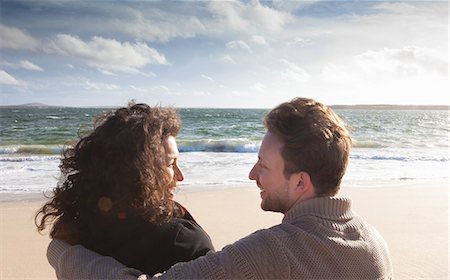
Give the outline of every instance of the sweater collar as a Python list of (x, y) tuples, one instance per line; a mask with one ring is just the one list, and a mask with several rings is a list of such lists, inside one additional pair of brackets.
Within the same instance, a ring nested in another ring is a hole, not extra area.
[(332, 197), (326, 196), (324, 197), (316, 197), (295, 203), (288, 211), (285, 215), (283, 219), (283, 223), (292, 223), (299, 220), (303, 216), (314, 216), (322, 218), (327, 220), (342, 221), (347, 221), (353, 218), (355, 216), (351, 210), (351, 201), (349, 198), (341, 197)]

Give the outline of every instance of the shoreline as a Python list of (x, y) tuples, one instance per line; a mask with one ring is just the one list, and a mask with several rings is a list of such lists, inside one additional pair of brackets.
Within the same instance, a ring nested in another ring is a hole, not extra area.
[[(348, 196), (352, 198), (354, 211), (376, 227), (389, 245), (393, 262), (395, 279), (449, 279), (449, 227), (448, 223), (449, 213), (449, 181), (436, 181), (421, 183), (406, 184), (399, 182), (386, 186), (344, 187), (340, 192), (340, 196)], [(260, 201), (258, 188), (253, 185), (219, 185), (216, 189), (202, 190), (183, 190), (177, 193), (176, 200), (188, 208), (195, 218), (209, 234), (217, 250), (259, 229), (266, 228), (281, 223), (282, 214), (262, 211), (259, 206)], [(42, 236), (38, 234), (33, 219), (35, 213), (44, 203), (43, 197), (31, 196), (31, 200), (24, 200), (0, 202), (1, 216), (0, 222), (1, 234), (1, 262), (0, 279), (57, 279), (46, 258), (46, 250), (49, 240), (47, 229)]]
[[(379, 181), (375, 182), (365, 181), (343, 181), (341, 188), (341, 190), (354, 189), (364, 189), (401, 188), (422, 187), (435, 184), (442, 185), (447, 185), (450, 189), (450, 179), (446, 178), (440, 178), (438, 179), (401, 179), (393, 181)], [(177, 194), (186, 195), (202, 192), (210, 192), (221, 191), (231, 189), (257, 189), (255, 183), (251, 181), (247, 182), (237, 183), (200, 184), (194, 186), (190, 184), (183, 185), (183, 183), (177, 183), (180, 184), (177, 188)], [(16, 191), (12, 192), (0, 192), (0, 204), (5, 203), (47, 201), (52, 194), (52, 189), (50, 188), (44, 191), (30, 191), (20, 192)]]

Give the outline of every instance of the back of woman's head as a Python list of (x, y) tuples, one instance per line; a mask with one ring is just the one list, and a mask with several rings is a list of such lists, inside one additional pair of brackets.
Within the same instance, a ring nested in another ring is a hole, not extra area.
[(56, 219), (51, 235), (57, 234), (58, 230), (64, 228), (79, 238), (87, 231), (91, 232), (117, 220), (138, 217), (153, 223), (160, 223), (170, 219), (174, 210), (174, 203), (170, 197), (168, 186), (175, 183), (168, 173), (166, 167), (166, 159), (163, 141), (169, 136), (176, 136), (180, 128), (180, 120), (174, 108), (151, 107), (147, 105), (130, 103), (127, 107), (118, 109), (100, 116), (96, 119), (93, 131), (86, 136), (81, 138), (74, 146), (67, 146), (64, 151), (60, 166), (61, 172), (61, 177), (52, 200), (43, 207), (38, 214), (43, 216), (38, 224), (38, 230), (44, 230), (47, 220)]

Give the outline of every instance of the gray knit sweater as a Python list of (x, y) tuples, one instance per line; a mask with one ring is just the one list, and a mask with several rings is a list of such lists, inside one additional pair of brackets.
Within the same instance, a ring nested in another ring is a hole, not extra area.
[[(386, 243), (377, 231), (360, 217), (351, 212), (351, 202), (348, 198), (328, 197), (319, 197), (297, 203), (286, 214), (281, 224), (267, 229), (260, 230), (224, 248), (221, 252), (211, 253), (187, 263), (178, 263), (160, 277), (166, 279), (388, 279), (393, 278), (393, 271), (389, 253)], [(141, 273), (136, 270), (125, 267), (110, 257), (103, 257), (80, 246), (71, 246), (61, 241), (53, 240), (48, 249), (48, 260), (55, 269), (59, 279), (136, 279)], [(146, 279), (146, 275), (141, 275), (139, 279)]]

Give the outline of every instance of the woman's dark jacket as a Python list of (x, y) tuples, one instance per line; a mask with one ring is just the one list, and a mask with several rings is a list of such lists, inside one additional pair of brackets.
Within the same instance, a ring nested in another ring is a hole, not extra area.
[(184, 207), (177, 203), (183, 214), (180, 218), (174, 218), (170, 221), (161, 225), (157, 225), (144, 221), (139, 218), (128, 218), (120, 221), (114, 226), (110, 228), (110, 231), (99, 240), (91, 243), (91, 249), (103, 255), (111, 256), (128, 267), (136, 268), (150, 275), (166, 271), (173, 265), (179, 262), (186, 262), (204, 255), (210, 251), (215, 251), (208, 234), (197, 223), (190, 214)]

